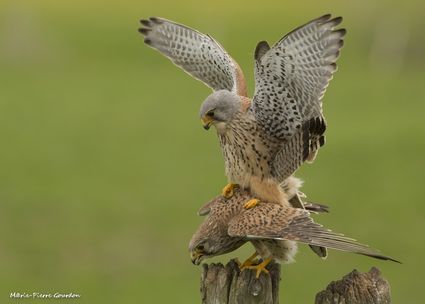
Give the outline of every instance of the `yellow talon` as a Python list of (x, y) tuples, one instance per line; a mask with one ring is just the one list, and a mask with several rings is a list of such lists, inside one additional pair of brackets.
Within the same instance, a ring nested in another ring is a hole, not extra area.
[(238, 184), (229, 183), (223, 188), (222, 195), (226, 198), (228, 199), (232, 197), (234, 193), (234, 189), (238, 188), (239, 187)]
[(270, 263), (272, 259), (270, 258), (268, 258), (261, 263), (255, 266), (247, 266), (243, 269), (251, 269), (256, 270), (256, 278), (258, 279), (262, 271), (263, 272), (269, 275), (269, 272), (265, 267)]
[(248, 201), (243, 205), (244, 209), (249, 209), (253, 208), (260, 203), (260, 200), (256, 199), (252, 199)]
[(256, 251), (253, 255), (252, 255), (246, 260), (241, 264), (239, 264), (240, 271), (241, 270), (248, 268), (246, 267), (252, 266), (258, 263), (258, 261), (259, 260), (255, 259), (258, 255)]

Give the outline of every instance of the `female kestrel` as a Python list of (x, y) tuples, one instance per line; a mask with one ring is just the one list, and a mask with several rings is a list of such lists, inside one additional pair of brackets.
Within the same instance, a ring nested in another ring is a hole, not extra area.
[[(251, 242), (257, 251), (241, 265), (241, 269), (254, 269), (258, 278), (261, 272), (268, 272), (265, 268), (269, 262), (287, 263), (292, 262), (297, 250), (297, 242), (309, 244), (317, 254), (316, 248), (328, 248), (351, 252), (385, 260), (398, 261), (384, 255), (373, 249), (339, 233), (335, 233), (319, 224), (315, 223), (311, 217), (311, 211), (300, 208), (286, 207), (276, 204), (268, 204), (260, 203), (247, 211), (244, 207), (245, 202), (251, 198), (251, 194), (247, 190), (237, 189), (229, 200), (221, 196), (215, 198), (199, 210), (199, 215), (208, 215), (193, 236), (188, 246), (193, 264), (199, 265), (204, 259), (233, 251), (247, 242)], [(315, 212), (324, 210), (322, 206), (312, 204), (311, 209)], [(262, 258), (262, 263), (255, 263), (254, 259), (258, 256)]]
[[(279, 184), (294, 173), (297, 168), (305, 161), (313, 161), (318, 150), (324, 143), (325, 122), (322, 112), (322, 98), (336, 68), (336, 63), (346, 30), (334, 28), (343, 21), (341, 17), (333, 18), (329, 15), (324, 15), (292, 31), (271, 47), (264, 41), (258, 43), (255, 52), (255, 94), (251, 101), (247, 96), (246, 84), (242, 71), (238, 65), (213, 38), (188, 27), (160, 18), (153, 17), (148, 20), (141, 20), (143, 27), (139, 30), (145, 37), (144, 42), (166, 56), (179, 67), (214, 90), (203, 103), (200, 110), (200, 116), (207, 130), (213, 125), (217, 131), (225, 162), (226, 174), (230, 183), (222, 190), (225, 197), (231, 197), (235, 185), (247, 188), (257, 197), (265, 201), (286, 204), (288, 200), (286, 194), (280, 190)], [(246, 208), (254, 206), (259, 200), (253, 200), (247, 203)]]

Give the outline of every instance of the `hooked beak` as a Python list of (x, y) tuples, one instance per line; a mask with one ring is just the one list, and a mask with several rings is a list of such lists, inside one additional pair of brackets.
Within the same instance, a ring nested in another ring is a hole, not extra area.
[(202, 124), (203, 122), (203, 126), (205, 130), (209, 130), (213, 122), (213, 119), (209, 118), (211, 117), (205, 116), (201, 118)]
[(204, 257), (204, 256), (201, 252), (193, 251), (195, 252), (191, 252), (191, 260), (194, 265), (199, 265), (203, 259)]

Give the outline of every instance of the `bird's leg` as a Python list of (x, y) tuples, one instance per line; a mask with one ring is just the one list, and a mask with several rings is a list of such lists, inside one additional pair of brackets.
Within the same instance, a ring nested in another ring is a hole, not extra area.
[(256, 264), (256, 260), (255, 259), (258, 255), (258, 253), (256, 252), (253, 254), (241, 264), (239, 266), (240, 270), (242, 270), (248, 267), (249, 266), (254, 266), (252, 265)]
[(263, 272), (267, 274), (270, 272), (265, 268), (272, 260), (271, 258), (268, 258), (259, 264), (255, 266), (247, 266), (243, 269), (251, 269), (256, 270), (256, 278), (258, 279), (262, 271)]
[(232, 197), (234, 192), (234, 189), (239, 187), (239, 185), (237, 184), (229, 183), (223, 188), (222, 193), (223, 196), (228, 199)]
[(243, 205), (244, 209), (249, 209), (253, 208), (260, 203), (260, 200), (258, 199), (251, 199), (248, 201)]

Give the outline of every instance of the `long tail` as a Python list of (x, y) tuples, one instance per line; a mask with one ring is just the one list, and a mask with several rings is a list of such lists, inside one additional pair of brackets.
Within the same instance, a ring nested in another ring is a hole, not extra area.
[(343, 234), (335, 233), (319, 224), (315, 223), (308, 213), (306, 212), (301, 215), (294, 218), (288, 226), (281, 232), (285, 239), (292, 239), (314, 246), (324, 247), (339, 250), (356, 253), (383, 260), (388, 260), (400, 263), (400, 261), (387, 256), (383, 255), (378, 251), (366, 245), (359, 243), (354, 239), (344, 236)]

